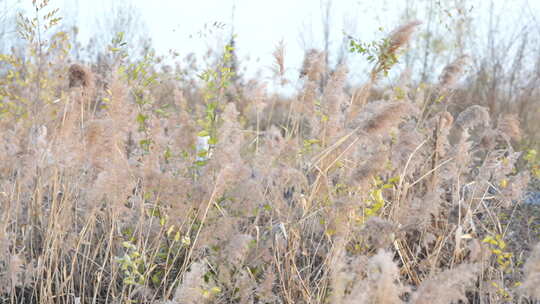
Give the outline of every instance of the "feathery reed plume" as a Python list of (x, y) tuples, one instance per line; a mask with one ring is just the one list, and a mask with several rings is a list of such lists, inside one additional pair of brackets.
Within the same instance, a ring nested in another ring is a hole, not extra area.
[(441, 198), (442, 192), (440, 188), (438, 188), (426, 193), (423, 197), (414, 197), (407, 205), (400, 208), (400, 211), (397, 215), (397, 222), (398, 222), (405, 227), (413, 227), (423, 229), (427, 228), (431, 224), (432, 218), (437, 216), (440, 212), (443, 202)]
[(325, 111), (328, 118), (326, 126), (326, 135), (328, 140), (332, 141), (338, 136), (340, 131), (343, 130), (343, 105), (345, 101), (345, 97), (343, 91), (343, 87), (346, 81), (347, 71), (346, 67), (340, 66), (333, 74), (325, 89), (323, 98)]
[(519, 142), (522, 138), (521, 134), (520, 123), (518, 115), (514, 114), (504, 114), (498, 121), (497, 130), (500, 134), (508, 139), (514, 140), (515, 142)]
[(367, 189), (371, 182), (372, 182), (372, 178), (381, 172), (382, 168), (384, 168), (384, 164), (388, 161), (388, 154), (382, 151), (378, 151), (367, 158), (363, 164), (352, 170), (349, 177), (350, 183), (357, 187), (361, 189)]
[(370, 248), (377, 249), (385, 249), (392, 244), (397, 237), (397, 235), (400, 231), (399, 230), (398, 224), (387, 219), (382, 218), (378, 216), (373, 216), (368, 219), (365, 223), (360, 233), (366, 243)]
[(490, 128), (490, 129), (485, 130), (482, 134), (482, 136), (480, 142), (480, 147), (485, 150), (489, 151), (495, 148), (497, 144), (497, 137), (499, 133), (497, 131)]
[[(239, 114), (234, 103), (228, 103), (225, 108), (222, 116), (224, 122), (219, 131), (220, 140), (216, 146), (215, 156), (217, 164), (224, 165), (233, 165), (238, 166), (244, 163), (240, 155), (240, 150), (244, 141), (243, 134), (241, 131), (241, 127), (237, 119)], [(223, 157), (222, 160), (218, 158)]]
[(192, 264), (189, 271), (185, 274), (182, 282), (177, 288), (174, 295), (172, 303), (198, 304), (203, 303), (207, 303), (207, 299), (204, 298), (203, 292), (208, 285), (204, 280), (204, 276), (207, 271), (207, 266), (202, 262), (197, 262)]
[(346, 291), (346, 284), (348, 280), (349, 275), (345, 268), (347, 268), (345, 247), (346, 245), (346, 240), (344, 236), (338, 236), (335, 241), (332, 251), (330, 263), (332, 266), (329, 272), (329, 277), (330, 283), (332, 290), (330, 301), (333, 303), (339, 303), (343, 301), (343, 298)]
[(454, 121), (454, 119), (452, 115), (448, 112), (444, 111), (440, 116), (440, 128), (444, 130), (449, 130), (452, 125)]
[(303, 63), (300, 73), (300, 78), (307, 76), (307, 80), (315, 82), (319, 81), (326, 68), (324, 58), (324, 53), (315, 49), (311, 49), (306, 52)]
[(91, 120), (85, 127), (85, 143), (86, 151), (85, 155), (95, 169), (102, 170), (109, 164), (111, 155), (114, 153), (114, 143), (110, 133), (111, 127), (115, 124), (109, 119), (104, 119), (100, 120)]
[(277, 297), (273, 290), (275, 284), (276, 276), (275, 272), (271, 271), (267, 271), (265, 274), (263, 281), (258, 285), (257, 290), (257, 295), (259, 296), (260, 300), (264, 301), (266, 303), (275, 303), (273, 302), (277, 300)]
[(343, 303), (393, 304), (403, 303), (400, 297), (410, 289), (399, 282), (399, 268), (393, 260), (393, 254), (389, 251), (383, 250), (379, 250), (376, 255), (369, 259), (369, 263), (367, 269), (367, 278), (358, 282), (354, 285), (353, 289)]
[(523, 283), (519, 288), (522, 293), (535, 299), (540, 300), (540, 244), (539, 242), (535, 247), (527, 261), (524, 266), (525, 276)]
[(397, 102), (377, 101), (369, 104), (365, 107), (365, 111), (361, 113), (349, 126), (349, 127), (358, 129), (370, 135), (379, 135), (387, 133), (392, 128), (398, 126), (401, 121), (402, 117), (413, 113), (415, 109), (411, 104), (404, 102)]
[(475, 264), (462, 264), (455, 268), (447, 270), (430, 278), (426, 278), (420, 285), (418, 289), (413, 295), (411, 303), (418, 304), (442, 304), (453, 303), (461, 300), (462, 301), (467, 302), (466, 294), (465, 294), (467, 287), (471, 286), (476, 280), (479, 267)]
[(85, 88), (93, 86), (93, 76), (89, 69), (79, 64), (72, 64), (69, 68), (69, 88), (77, 87), (81, 87)]
[(274, 65), (272, 66), (272, 70), (274, 74), (274, 77), (278, 78), (280, 80), (280, 84), (283, 85), (287, 84), (287, 81), (285, 77), (286, 68), (285, 67), (285, 44), (283, 40), (281, 40), (275, 48), (274, 52), (272, 53), (274, 60)]
[(398, 27), (391, 32), (385, 41), (385, 42), (380, 48), (378, 56), (378, 60), (376, 66), (372, 69), (370, 78), (371, 82), (375, 82), (378, 78), (379, 74), (383, 71), (386, 73), (397, 61), (397, 51), (401, 48), (408, 43), (416, 27), (422, 23), (419, 21), (412, 21), (408, 23)]
[(452, 88), (460, 78), (464, 68), (470, 56), (466, 55), (462, 55), (446, 66), (444, 68), (439, 78), (439, 84), (442, 91), (445, 91)]
[(368, 99), (371, 95), (373, 85), (373, 81), (369, 81), (361, 87), (355, 90), (351, 99), (351, 103), (347, 110), (346, 119), (347, 123), (352, 121), (358, 116), (364, 106), (368, 101)]
[(408, 43), (416, 27), (422, 23), (421, 21), (415, 20), (400, 26), (391, 32), (389, 36), (389, 44), (387, 50), (388, 54), (395, 54), (397, 50), (403, 46)]
[[(173, 139), (173, 146), (180, 151), (185, 151), (190, 147), (195, 146), (198, 139), (196, 135), (197, 126), (196, 123), (190, 115), (185, 110), (181, 110), (178, 114), (178, 120), (169, 120), (170, 126), (167, 127), (171, 130), (171, 136)], [(181, 122), (180, 127), (176, 127), (177, 121)]]
[(235, 234), (229, 241), (225, 249), (227, 257), (227, 261), (235, 265), (243, 265), (250, 251), (250, 245), (253, 241), (253, 237), (247, 234)]
[(477, 105), (472, 105), (460, 113), (455, 121), (454, 128), (452, 128), (448, 138), (450, 143), (455, 146), (454, 151), (456, 151), (456, 156), (459, 160), (456, 164), (466, 164), (465, 159), (468, 159), (470, 147), (473, 142), (467, 142), (470, 136), (470, 130), (476, 127), (481, 126), (485, 128), (490, 126), (490, 116), (487, 108)]
[(416, 168), (425, 162), (421, 157), (413, 157), (413, 155), (419, 148), (422, 144), (423, 136), (416, 128), (416, 123), (410, 122), (405, 123), (401, 128), (397, 140), (397, 144), (392, 147), (391, 159), (392, 163), (395, 168), (404, 168), (408, 162), (409, 163), (409, 167), (405, 173), (406, 175), (413, 174)]
[(508, 180), (508, 185), (503, 188), (502, 194), (506, 199), (502, 200), (503, 205), (505, 208), (509, 208), (513, 205), (515, 201), (522, 201), (524, 194), (529, 184), (530, 176), (528, 172), (521, 172), (514, 176), (511, 176)]
[(374, 293), (371, 298), (373, 303), (383, 303), (387, 304), (396, 303), (401, 303), (400, 295), (407, 291), (409, 288), (402, 286), (399, 282), (400, 273), (399, 268), (393, 260), (393, 253), (385, 250), (380, 250), (375, 256), (370, 259), (370, 267), (372, 271), (369, 272), (368, 277), (370, 281), (375, 281), (375, 283), (370, 285), (375, 288)]
[(489, 126), (490, 122), (490, 118), (489, 113), (487, 108), (478, 105), (474, 105), (469, 107), (463, 111), (459, 114), (456, 120), (456, 125), (460, 127), (462, 130), (474, 128), (475, 127), (481, 125), (485, 127)]

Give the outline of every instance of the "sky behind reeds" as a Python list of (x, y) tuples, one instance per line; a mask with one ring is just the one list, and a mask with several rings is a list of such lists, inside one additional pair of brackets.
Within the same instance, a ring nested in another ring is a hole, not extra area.
[[(157, 0), (151, 1), (139, 0), (50, 0), (50, 7), (59, 7), (66, 22), (76, 22), (80, 30), (79, 38), (83, 45), (100, 29), (98, 24), (106, 18), (115, 3), (131, 3), (142, 19), (142, 30), (152, 39), (153, 45), (159, 54), (165, 54), (171, 49), (184, 56), (190, 53), (203, 54), (209, 49), (218, 49), (233, 30), (237, 36), (236, 47), (240, 58), (251, 77), (258, 69), (268, 67), (272, 64), (272, 53), (279, 41), (283, 40), (286, 47), (285, 63), (290, 69), (287, 75), (292, 78), (297, 73), (306, 48), (323, 48), (322, 9), (327, 0), (275, 0), (271, 1), (255, 0)], [(386, 32), (402, 22), (405, 11), (406, 0), (367, 1), (363, 0), (333, 0), (331, 6), (330, 14), (331, 32), (331, 50), (336, 54), (346, 32), (365, 41), (380, 38), (379, 28)], [(508, 23), (508, 28), (518, 20), (530, 19), (531, 29), (540, 31), (540, 22), (533, 17), (540, 15), (540, 1), (522, 0), (495, 0), (495, 10), (505, 16), (500, 22)], [(471, 1), (469, 14), (475, 19), (487, 18), (490, 0)], [(365, 74), (363, 67), (350, 62), (352, 66), (351, 76)], [(418, 8), (425, 7), (427, 0), (412, 1)], [(263, 71), (264, 76), (270, 74)]]

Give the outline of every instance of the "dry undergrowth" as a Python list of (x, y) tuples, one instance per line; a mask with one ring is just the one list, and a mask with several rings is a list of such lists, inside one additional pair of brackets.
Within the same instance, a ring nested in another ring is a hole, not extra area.
[[(57, 59), (58, 68), (39, 77), (50, 77), (69, 71), (69, 77), (40, 89), (21, 87), (15, 80), (2, 82), (3, 89), (20, 100), (39, 101), (39, 112), (33, 112), (24, 105), (4, 111), (0, 119), (0, 298), (3, 303), (447, 303), (461, 301), (475, 303), (530, 302), (526, 299), (538, 299), (540, 246), (530, 253), (509, 251), (507, 243), (508, 219), (527, 186), (530, 174), (515, 169), (521, 154), (510, 144), (520, 136), (519, 122), (511, 115), (492, 122), (486, 107), (473, 106), (454, 114), (446, 110), (453, 101), (449, 92), (461, 69), (448, 66), (439, 85), (419, 89), (405, 83), (398, 89), (388, 87), (385, 99), (371, 101), (369, 92), (377, 83), (383, 62), (376, 63), (370, 82), (351, 95), (345, 90), (346, 66), (335, 71), (322, 92), (317, 91), (322, 71), (315, 51), (303, 68), (303, 89), (291, 98), (272, 96), (257, 81), (241, 89), (241, 97), (226, 99), (226, 65), (200, 82), (171, 84), (167, 73), (156, 73), (151, 65), (119, 63), (109, 74), (108, 85), (96, 87), (89, 69)], [(410, 23), (393, 32), (387, 52), (399, 52), (419, 23)], [(435, 92), (444, 92), (448, 97), (438, 104)], [(161, 81), (148, 81), (153, 74)]]

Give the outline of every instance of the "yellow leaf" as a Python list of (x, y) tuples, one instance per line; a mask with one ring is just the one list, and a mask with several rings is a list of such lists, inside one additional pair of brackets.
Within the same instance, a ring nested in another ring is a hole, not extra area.
[(170, 234), (171, 234), (175, 227), (174, 225), (170, 225), (172, 226), (167, 230), (166, 234), (168, 235), (166, 236), (170, 236)]

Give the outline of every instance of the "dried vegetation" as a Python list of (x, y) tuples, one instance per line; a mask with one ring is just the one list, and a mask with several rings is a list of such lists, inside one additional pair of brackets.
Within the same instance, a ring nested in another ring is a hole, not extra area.
[[(4, 74), (1, 85), (0, 148), (0, 300), (4, 303), (444, 303), (500, 303), (539, 300), (540, 248), (515, 250), (504, 214), (511, 218), (529, 182), (529, 171), (516, 169), (522, 154), (511, 145), (522, 137), (517, 116), (504, 115), (493, 121), (485, 107), (473, 105), (455, 113), (442, 105), (453, 102), (451, 93), (443, 103), (433, 103), (433, 93), (424, 94), (410, 82), (398, 90), (388, 87), (387, 99), (373, 100), (371, 88), (377, 86), (382, 61), (376, 64), (370, 82), (357, 90), (345, 90), (347, 71), (343, 66), (333, 73), (322, 93), (317, 89), (322, 69), (319, 51), (308, 52), (302, 73), (303, 89), (288, 98), (271, 95), (257, 80), (236, 89), (228, 85), (230, 52), (227, 48), (218, 66), (199, 81), (172, 82), (174, 72), (158, 72), (148, 58), (134, 63), (118, 60), (102, 85), (96, 84), (90, 67), (69, 64), (63, 52), (52, 52), (38, 62), (6, 57), (17, 76), (9, 78)], [(419, 23), (413, 22), (392, 31), (387, 52), (395, 53), (408, 42)], [(461, 58), (443, 70), (438, 92), (451, 92), (460, 72)], [(283, 50), (276, 52), (279, 78), (283, 76)], [(50, 79), (46, 84), (32, 87), (33, 73), (41, 73), (38, 79)], [(56, 69), (44, 70), (33, 67), (47, 61), (55, 62)]]

